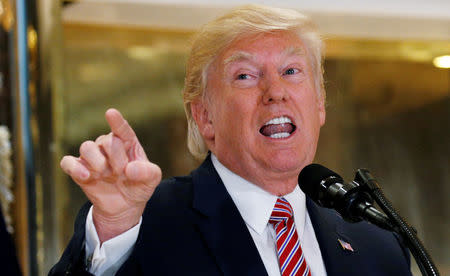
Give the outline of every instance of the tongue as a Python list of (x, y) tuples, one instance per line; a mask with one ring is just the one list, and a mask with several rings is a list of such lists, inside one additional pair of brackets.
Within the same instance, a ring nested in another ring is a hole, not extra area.
[(272, 124), (264, 126), (260, 129), (261, 134), (262, 134), (265, 136), (270, 136), (276, 133), (284, 133), (282, 132), (291, 133), (293, 130), (293, 125), (289, 123), (285, 123), (283, 124)]

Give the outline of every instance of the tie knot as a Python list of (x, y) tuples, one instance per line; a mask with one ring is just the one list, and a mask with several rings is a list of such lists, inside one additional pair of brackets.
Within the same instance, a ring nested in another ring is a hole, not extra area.
[(275, 225), (282, 221), (286, 222), (289, 219), (293, 216), (293, 211), (291, 206), (287, 200), (281, 197), (279, 197), (275, 205), (269, 221), (272, 225)]

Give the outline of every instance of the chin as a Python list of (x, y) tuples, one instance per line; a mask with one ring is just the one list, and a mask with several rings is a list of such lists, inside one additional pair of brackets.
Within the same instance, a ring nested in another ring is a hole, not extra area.
[(292, 172), (298, 174), (302, 168), (306, 165), (305, 160), (297, 154), (292, 154), (292, 152), (288, 153), (279, 152), (275, 154), (270, 156), (268, 160), (268, 164), (271, 170), (281, 172)]

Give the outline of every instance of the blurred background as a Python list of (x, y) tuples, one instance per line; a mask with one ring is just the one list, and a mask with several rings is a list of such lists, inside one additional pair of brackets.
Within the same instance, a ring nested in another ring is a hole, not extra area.
[[(152, 161), (160, 165), (165, 177), (187, 174), (199, 164), (188, 153), (186, 145), (186, 125), (181, 97), (186, 59), (192, 35), (198, 27), (242, 2), (234, 0), (102, 0), (57, 1), (53, 0), (0, 0), (0, 198), (5, 216), (16, 245), (19, 261), (25, 275), (46, 275), (51, 267), (60, 257), (72, 234), (75, 215), (86, 199), (82, 192), (59, 168), (59, 160), (66, 154), (78, 155), (79, 144), (109, 131), (103, 115), (107, 108), (114, 107), (121, 111), (136, 131)], [(443, 275), (450, 275), (450, 145), (449, 140), (450, 98), (450, 2), (445, 0), (392, 0), (366, 1), (351, 0), (273, 1), (246, 1), (300, 10), (311, 17), (317, 24), (326, 42), (325, 74), (327, 95), (327, 122), (322, 130), (316, 161), (341, 173), (347, 181), (353, 179), (356, 168), (367, 167), (377, 177), (385, 193), (399, 211), (415, 228)]]

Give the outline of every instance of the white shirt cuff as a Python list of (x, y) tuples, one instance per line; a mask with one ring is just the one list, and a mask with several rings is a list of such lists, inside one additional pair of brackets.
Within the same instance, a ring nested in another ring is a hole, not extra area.
[(107, 241), (100, 245), (100, 241), (93, 221), (92, 210), (92, 205), (86, 218), (85, 234), (86, 244), (85, 248), (86, 258), (88, 265), (89, 272), (95, 275), (114, 275), (131, 254), (134, 245), (137, 239), (142, 220), (142, 216), (138, 224), (125, 232)]

